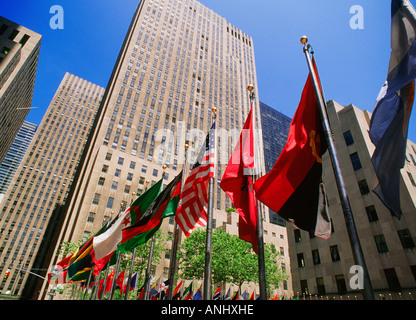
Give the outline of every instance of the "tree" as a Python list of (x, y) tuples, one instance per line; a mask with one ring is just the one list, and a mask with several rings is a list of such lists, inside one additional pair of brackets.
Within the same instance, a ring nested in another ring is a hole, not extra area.
[[(231, 235), (219, 228), (214, 230), (212, 237), (212, 278), (214, 283), (231, 283), (240, 286), (245, 282), (258, 282), (258, 257), (254, 252), (250, 243), (242, 240), (237, 236)], [(203, 229), (198, 229), (191, 234), (181, 245), (178, 254), (180, 269), (180, 277), (187, 279), (202, 279), (204, 274), (205, 262), (205, 247), (206, 231)], [(281, 281), (288, 279), (288, 275), (281, 267), (281, 262), (282, 258), (276, 248), (272, 243), (265, 246), (265, 254), (267, 286), (268, 290), (278, 287)]]

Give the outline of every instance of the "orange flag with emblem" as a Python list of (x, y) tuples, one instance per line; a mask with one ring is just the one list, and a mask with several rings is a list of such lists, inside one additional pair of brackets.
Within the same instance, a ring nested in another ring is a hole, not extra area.
[[(307, 231), (319, 237), (326, 239), (330, 237), (331, 229), (324, 186), (322, 182), (322, 155), (327, 150), (327, 146), (319, 114), (318, 103), (310, 74), (302, 93), (301, 100), (290, 127), (287, 142), (275, 165), (270, 172), (256, 181), (254, 187), (258, 199), (272, 210), (276, 212), (294, 226)], [(314, 67), (316, 73), (316, 67), (313, 60)]]

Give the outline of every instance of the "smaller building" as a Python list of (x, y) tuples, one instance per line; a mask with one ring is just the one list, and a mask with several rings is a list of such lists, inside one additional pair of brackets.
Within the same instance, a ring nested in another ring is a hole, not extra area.
[(31, 108), (40, 49), (41, 41), (41, 35), (5, 18), (0, 16), (0, 119), (0, 163), (2, 163), (8, 151)]
[[(376, 299), (409, 299), (416, 291), (416, 248), (415, 244), (416, 230), (416, 160), (416, 145), (408, 140), (406, 156), (407, 161), (401, 175), (401, 202), (403, 215), (400, 220), (393, 216), (372, 191), (375, 174), (371, 159), (375, 148), (370, 139), (368, 133), (371, 116), (367, 111), (363, 111), (352, 105), (343, 107), (334, 101), (328, 101), (327, 110), (343, 177), (360, 241)], [(309, 236), (306, 232), (294, 228), (288, 224), (288, 234), (293, 284), (295, 295), (320, 299), (336, 298), (351, 299), (362, 299), (362, 295), (353, 276), (357, 274), (348, 233), (329, 156), (325, 154), (323, 159), (324, 177), (329, 205), (329, 212), (333, 227), (333, 236), (327, 240)]]
[(22, 126), (17, 135), (3, 162), (0, 166), (0, 203), (3, 198), (6, 191), (26, 151), (37, 129), (37, 125), (29, 122), (25, 121)]

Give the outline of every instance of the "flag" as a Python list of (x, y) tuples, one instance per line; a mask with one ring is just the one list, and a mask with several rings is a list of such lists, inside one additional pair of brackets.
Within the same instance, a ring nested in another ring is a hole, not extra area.
[(400, 205), (400, 170), (404, 167), (409, 121), (413, 105), (415, 90), (416, 64), (416, 12), (409, 0), (393, 0), (391, 4), (391, 45), (392, 49), (387, 78), (378, 96), (371, 119), (369, 135), (376, 148), (372, 157), (372, 162), (377, 176), (373, 190), (387, 208), (391, 210), (392, 214), (400, 218), (402, 213)]
[[(126, 246), (133, 248), (139, 243), (143, 243), (152, 237), (146, 233), (153, 230), (153, 233), (157, 231), (161, 224), (163, 219), (176, 214), (177, 206), (179, 201), (182, 173), (181, 171), (156, 198), (142, 215), (138, 218), (134, 224), (122, 230), (122, 239), (119, 248), (126, 248)], [(131, 241), (134, 237), (135, 241)]]
[(249, 299), (250, 300), (255, 300), (255, 290), (254, 290)]
[(214, 122), (207, 136), (204, 144), (201, 149), (194, 165), (193, 166), (189, 176), (186, 180), (180, 197), (180, 203), (177, 214), (175, 219), (177, 223), (187, 237), (191, 234), (194, 229), (207, 224), (207, 217), (208, 191), (209, 179), (214, 176), (216, 158), (215, 139), (215, 122)]
[(244, 240), (252, 244), (253, 250), (258, 253), (257, 226), (257, 205), (253, 189), (253, 177), (255, 166), (254, 160), (253, 129), (253, 105), (252, 105), (239, 139), (234, 150), (223, 175), (220, 185), (221, 189), (229, 196), (239, 214), (239, 237)]
[(183, 300), (191, 300), (193, 295), (192, 286), (193, 282), (190, 283), (190, 284), (185, 290), (183, 294)]
[(130, 282), (130, 286), (129, 291), (135, 290), (136, 289), (137, 279), (138, 274), (136, 271), (132, 277)]
[(234, 294), (232, 298), (230, 299), (233, 300), (239, 300), (239, 298), (238, 289)]
[[(144, 192), (131, 207), (132, 212), (134, 212), (134, 218), (131, 225), (134, 225), (140, 221), (143, 217), (145, 212), (151, 207), (153, 203), (162, 190), (163, 186), (163, 176), (160, 180), (149, 189)], [(118, 250), (123, 253), (132, 251), (137, 246), (146, 242), (150, 239), (157, 230), (150, 229), (147, 233), (137, 235), (127, 241), (120, 241), (124, 243), (118, 244)]]
[(182, 279), (181, 282), (178, 284), (173, 292), (172, 296), (172, 300), (179, 300), (180, 291), (183, 281)]
[(220, 300), (221, 288), (221, 284), (219, 287), (215, 292), (213, 296), (213, 300)]
[(202, 283), (201, 285), (193, 297), (193, 300), (202, 300)]
[(104, 294), (110, 291), (112, 286), (114, 275), (114, 271), (108, 275), (106, 284), (104, 292)]
[[(287, 142), (276, 163), (270, 172), (256, 181), (254, 187), (258, 199), (293, 225), (298, 228), (308, 231), (313, 235), (326, 239), (331, 236), (331, 224), (328, 212), (325, 190), (322, 180), (322, 155), (327, 149), (326, 139), (324, 135), (319, 113), (318, 104), (310, 74), (304, 87), (299, 105), (291, 122)], [(314, 59), (313, 61), (314, 68), (317, 75)]]
[(142, 195), (138, 197), (112, 225), (103, 233), (98, 236), (94, 237), (94, 260), (96, 261), (107, 257), (115, 251), (123, 236), (123, 229), (132, 226), (137, 220), (142, 218), (140, 205), (144, 203), (148, 205), (149, 199), (153, 200), (151, 196), (159, 194), (162, 183), (162, 178), (160, 181)]
[(230, 290), (232, 288), (229, 288), (226, 295), (225, 294), (224, 300), (231, 300), (231, 296), (229, 295), (231, 295)]
[(119, 273), (117, 277), (116, 288), (119, 288), (121, 293), (124, 291), (124, 286), (125, 270), (122, 271), (124, 272)]

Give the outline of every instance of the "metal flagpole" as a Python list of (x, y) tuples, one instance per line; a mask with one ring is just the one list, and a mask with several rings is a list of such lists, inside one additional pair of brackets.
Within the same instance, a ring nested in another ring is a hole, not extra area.
[[(126, 288), (125, 293), (124, 300), (127, 300), (130, 289), (130, 284), (132, 276), (134, 265), (134, 261), (136, 257), (137, 250), (136, 246), (133, 250), (132, 255), (130, 267), (127, 284), (126, 283)], [(132, 196), (133, 197), (132, 201), (133, 203), (136, 193), (134, 192), (133, 191)]]
[[(174, 237), (171, 250), (170, 264), (169, 273), (169, 277), (168, 275), (170, 290), (169, 288), (168, 293), (167, 300), (172, 300), (173, 295), (173, 290), (170, 289), (173, 288), (174, 284), (174, 279), (176, 267), (177, 257), (177, 253), (180, 237), (180, 228), (178, 224), (177, 224), (175, 219), (174, 228), (175, 232), (174, 233)], [(186, 177), (187, 155), (187, 151), (189, 146), (186, 142), (185, 146), (184, 165), (183, 163), (182, 174), (181, 189), (180, 191), (182, 192), (184, 184), (185, 184)]]
[[(156, 238), (155, 233), (152, 237), (150, 250), (149, 251), (149, 255), (147, 267), (145, 277), (145, 284), (144, 288), (145, 290), (143, 298), (143, 300), (148, 300), (149, 296), (149, 290), (150, 282), (151, 276), (150, 278), (151, 268), (151, 264), (152, 262), (154, 249)], [(150, 182), (148, 179), (146, 182), (146, 191), (148, 188), (148, 186)], [(165, 167), (164, 165), (164, 169), (165, 171)]]
[[(261, 210), (259, 201), (256, 199), (257, 215), (257, 229), (258, 255), (259, 280), (260, 300), (267, 300), (266, 276), (265, 259), (264, 253), (263, 222)], [(254, 144), (255, 122), (256, 116), (254, 98), (254, 86), (249, 84), (248, 88), (250, 100), (252, 108), (253, 134), (253, 142)], [(255, 159), (255, 168), (259, 167), (259, 159)], [(252, 183), (254, 184), (256, 177), (256, 172), (252, 177)]]
[(113, 300), (113, 298), (115, 290), (117, 284), (117, 280), (119, 273), (120, 266), (121, 260), (121, 256), (122, 256), (121, 252), (117, 250), (117, 260), (114, 272), (114, 275), (112, 284), (108, 299), (109, 300)]
[[(208, 202), (207, 222), (206, 231), (206, 240), (205, 263), (204, 277), (203, 290), (203, 300), (209, 300), (212, 298), (211, 281), (211, 275), (212, 253), (212, 242), (213, 220), (213, 195), (214, 181), (214, 177), (209, 177)], [(214, 106), (212, 109), (213, 117), (213, 122), (217, 121), (216, 120), (216, 114), (217, 110)], [(216, 154), (216, 142), (214, 146)], [(216, 131), (216, 123), (215, 125), (214, 132)], [(216, 141), (216, 133), (214, 133), (215, 139)], [(215, 156), (215, 162), (218, 161)], [(216, 163), (213, 164), (215, 168)], [(211, 147), (209, 144), (209, 150)], [(209, 138), (209, 143), (211, 143)]]
[(323, 98), (318, 79), (313, 66), (309, 53), (311, 45), (307, 45), (308, 40), (307, 36), (303, 36), (300, 41), (304, 46), (303, 51), (305, 55), (315, 91), (319, 104), (322, 123), (327, 141), (328, 145), (328, 149), (332, 164), (344, 215), (349, 236), (355, 263), (363, 268), (364, 274), (364, 282), (363, 295), (366, 300), (374, 300), (374, 294), (368, 271), (359, 239), (347, 194), (338, 159), (330, 128), (329, 122), (326, 111), (326, 103)]

